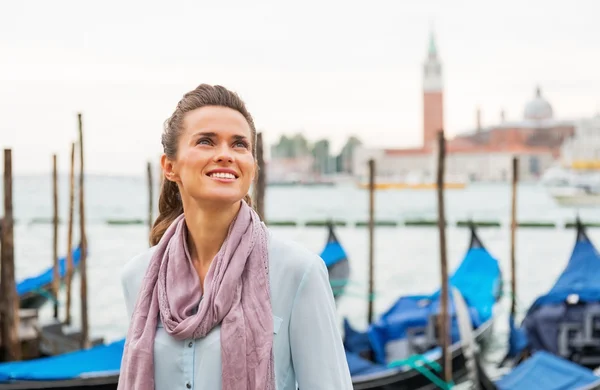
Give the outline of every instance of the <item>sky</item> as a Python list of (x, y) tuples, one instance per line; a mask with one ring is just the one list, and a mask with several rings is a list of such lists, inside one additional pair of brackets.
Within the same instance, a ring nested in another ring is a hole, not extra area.
[(157, 164), (162, 150), (160, 139), (163, 122), (172, 112), (181, 96), (201, 83), (220, 84), (241, 94), (268, 144), (276, 142), (281, 135), (301, 132), (311, 141), (328, 138), (336, 152), (352, 134), (371, 147), (419, 147), (422, 137), (422, 64), (425, 59), (430, 31), (434, 32), (444, 72), (445, 131), (449, 136), (474, 129), (477, 106), (481, 109), (483, 126), (496, 124), (503, 109), (508, 120), (519, 120), (538, 84), (559, 119), (575, 119), (600, 113), (600, 22), (600, 2), (593, 0), (556, 1), (552, 0), (512, 0), (496, 1), (308, 0), (300, 2), (264, 1), (151, 1), (26, 0), (0, 2), (0, 147), (13, 149), (13, 171), (18, 174), (50, 172), (53, 152), (58, 155), (59, 170), (67, 173), (71, 144), (77, 137), (77, 112), (82, 112), (86, 172), (99, 174), (144, 175), (147, 160)]

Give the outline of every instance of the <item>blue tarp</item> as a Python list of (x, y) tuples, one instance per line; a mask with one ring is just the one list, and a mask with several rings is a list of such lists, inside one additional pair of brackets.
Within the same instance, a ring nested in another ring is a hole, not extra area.
[(568, 264), (551, 289), (545, 295), (538, 297), (527, 312), (531, 312), (543, 305), (564, 302), (567, 297), (572, 294), (577, 294), (580, 301), (600, 301), (600, 272), (600, 256), (593, 244), (582, 230), (580, 230)]
[(346, 351), (346, 357), (352, 376), (359, 375), (364, 375), (376, 373), (389, 370), (386, 366), (382, 365), (375, 364), (359, 356), (358, 354)]
[[(370, 343), (375, 355), (375, 361), (380, 364), (388, 364), (385, 348), (388, 342), (406, 338), (406, 331), (410, 328), (426, 326), (432, 314), (438, 314), (440, 310), (440, 300), (422, 301), (420, 296), (406, 296), (401, 298), (390, 310), (374, 323), (369, 326), (367, 333)], [(454, 312), (454, 305), (450, 297), (448, 308), (449, 315), (451, 316), (451, 342), (455, 342), (459, 340), (458, 324)], [(477, 317), (477, 313), (474, 308), (469, 308), (473, 321), (473, 326), (476, 327), (482, 324)]]
[[(491, 318), (494, 304), (499, 296), (501, 280), (501, 274), (498, 262), (478, 241), (474, 240), (478, 245), (471, 245), (460, 265), (450, 279), (450, 287), (455, 287), (461, 292), (469, 308), (474, 328), (478, 327)], [(385, 348), (387, 343), (405, 338), (407, 328), (426, 326), (431, 315), (439, 312), (440, 294), (439, 290), (430, 295), (401, 296), (390, 309), (386, 312), (375, 322), (369, 326), (366, 332), (370, 346), (375, 355), (375, 361), (380, 364), (387, 364)], [(347, 350), (352, 353), (357, 353), (365, 350), (365, 335), (360, 336), (360, 332), (352, 331), (344, 341)], [(451, 340), (457, 341), (459, 336), (456, 318), (451, 320)], [(454, 310), (451, 294), (449, 300), (449, 311), (452, 316)]]
[(554, 353), (557, 348), (556, 332), (560, 322), (569, 316), (566, 312), (571, 311), (585, 310), (585, 307), (574, 307), (570, 309), (563, 305), (569, 295), (577, 295), (580, 302), (600, 302), (600, 279), (596, 276), (600, 274), (600, 255), (585, 233), (584, 227), (578, 226), (576, 241), (567, 265), (556, 281), (553, 287), (545, 294), (537, 298), (528, 310), (521, 327), (517, 328), (514, 323), (510, 323), (509, 349), (508, 358), (513, 358), (526, 347), (531, 346), (534, 350), (543, 349)]
[(119, 373), (121, 363), (125, 340), (121, 339), (112, 343), (93, 347), (87, 350), (78, 351), (56, 356), (26, 361), (4, 363), (0, 364), (0, 382), (7, 382), (13, 380), (65, 380), (79, 377), (105, 374), (110, 375)]
[(320, 256), (324, 261), (327, 267), (330, 267), (342, 260), (346, 259), (347, 257), (346, 253), (340, 243), (336, 240), (334, 241), (328, 241)]
[[(492, 317), (494, 305), (500, 294), (502, 279), (498, 261), (483, 247), (470, 248), (458, 268), (450, 278), (450, 285), (456, 288), (460, 291), (468, 306), (475, 308), (478, 314), (479, 320), (483, 323)], [(438, 291), (432, 296), (435, 298), (442, 292)]]
[[(18, 297), (30, 292), (35, 291), (52, 282), (53, 278), (53, 267), (50, 267), (37, 276), (24, 279), (16, 285)], [(59, 258), (59, 274), (62, 279), (66, 275), (66, 257)], [(79, 264), (81, 253), (81, 248), (77, 247), (72, 253), (73, 261), (73, 266), (76, 268)]]
[(527, 347), (528, 343), (527, 335), (524, 330), (516, 326), (513, 315), (509, 315), (509, 329), (510, 327), (509, 336), (509, 346), (507, 354), (507, 357), (512, 358), (516, 357), (519, 353)]
[(592, 371), (588, 369), (544, 351), (540, 351), (535, 353), (532, 357), (526, 360), (495, 383), (499, 390), (530, 390), (534, 389), (555, 390), (572, 390), (581, 389), (589, 385), (600, 381), (600, 377), (595, 376)]

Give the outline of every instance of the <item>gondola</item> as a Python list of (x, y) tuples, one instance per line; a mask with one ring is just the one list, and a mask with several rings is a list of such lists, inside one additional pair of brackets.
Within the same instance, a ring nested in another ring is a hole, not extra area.
[[(363, 332), (352, 329), (348, 321), (344, 319), (344, 345), (353, 383), (354, 389), (388, 390), (429, 389), (436, 388), (436, 384), (418, 368), (418, 360), (440, 365), (442, 356), (436, 324), (440, 300), (440, 290), (432, 294), (405, 296), (400, 297), (393, 306)], [(449, 278), (449, 287), (458, 290), (464, 299), (471, 319), (472, 335), (476, 342), (481, 345), (487, 343), (492, 334), (494, 317), (494, 308), (502, 294), (502, 276), (498, 262), (486, 249), (476, 234), (475, 227), (471, 226), (471, 238), (469, 247), (460, 265)], [(451, 318), (451, 342), (450, 351), (452, 358), (453, 378), (456, 383), (467, 376), (466, 360), (461, 343), (454, 301), (451, 294), (448, 307)], [(434, 375), (442, 376), (439, 372)]]
[[(526, 372), (528, 367), (533, 367), (537, 370), (535, 375), (552, 377), (557, 370), (556, 365), (560, 364), (570, 367), (575, 367), (578, 372), (588, 373), (600, 366), (600, 255), (586, 233), (586, 229), (578, 217), (576, 223), (576, 240), (568, 263), (550, 290), (545, 294), (538, 297), (528, 309), (520, 326), (516, 326), (514, 318), (509, 318), (510, 333), (508, 353), (501, 365), (508, 365), (514, 368), (507, 376), (509, 379), (512, 372)], [(532, 366), (531, 359), (543, 359), (554, 364)], [(600, 382), (593, 386), (588, 388), (600, 388)], [(561, 387), (564, 389), (577, 387)]]
[(345, 251), (339, 241), (334, 231), (334, 225), (332, 221), (327, 221), (328, 233), (328, 238), (325, 246), (320, 255), (327, 267), (331, 286), (333, 291), (334, 299), (340, 297), (344, 292), (350, 276), (350, 267), (348, 257)]
[[(52, 295), (52, 283), (54, 275), (53, 267), (49, 267), (36, 276), (30, 277), (19, 282), (16, 287), (20, 308), (25, 309), (40, 309), (47, 301), (55, 299)], [(79, 245), (73, 249), (72, 256), (74, 271), (77, 270), (81, 256), (81, 246)], [(66, 277), (66, 267), (67, 263), (66, 256), (59, 259), (59, 274), (61, 282), (64, 282)]]

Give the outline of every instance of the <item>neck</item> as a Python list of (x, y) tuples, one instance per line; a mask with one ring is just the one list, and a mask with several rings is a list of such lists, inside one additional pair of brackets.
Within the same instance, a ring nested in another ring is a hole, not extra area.
[(185, 211), (185, 218), (188, 231), (188, 242), (191, 258), (203, 268), (208, 268), (221, 247), (227, 236), (230, 225), (240, 209), (241, 203), (223, 208), (213, 207), (202, 207), (195, 205), (197, 207), (184, 207)]

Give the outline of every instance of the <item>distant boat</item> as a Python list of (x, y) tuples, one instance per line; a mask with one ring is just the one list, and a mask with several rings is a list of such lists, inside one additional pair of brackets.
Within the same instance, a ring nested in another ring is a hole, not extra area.
[(560, 167), (552, 167), (546, 171), (542, 177), (540, 182), (547, 192), (559, 205), (577, 207), (596, 207), (600, 206), (600, 172), (596, 171), (584, 171), (571, 169), (567, 169)]
[[(52, 265), (38, 275), (27, 278), (17, 283), (16, 288), (20, 303), (20, 308), (27, 309), (40, 309), (47, 301), (55, 299), (52, 295), (52, 284), (54, 276), (54, 270)], [(66, 274), (67, 262), (66, 256), (59, 259), (59, 276), (61, 285), (66, 281)], [(81, 246), (79, 245), (72, 250), (73, 269), (74, 273), (78, 268), (81, 256)]]
[[(389, 177), (385, 176), (375, 178), (375, 189), (380, 190), (430, 190), (437, 189), (437, 183), (435, 179), (429, 175), (416, 172), (412, 172), (403, 176), (393, 176)], [(464, 175), (447, 175), (444, 181), (444, 189), (463, 189), (467, 187), (468, 181)], [(357, 186), (361, 189), (369, 189), (368, 179), (362, 178), (357, 182)]]
[[(386, 390), (423, 389), (431, 389), (436, 388), (431, 376), (424, 375), (421, 370), (425, 370), (437, 377), (444, 376), (437, 370), (431, 368), (441, 364), (442, 355), (438, 340), (436, 321), (440, 305), (440, 290), (432, 294), (402, 296), (363, 333), (351, 328), (347, 320), (344, 321), (344, 345), (352, 379), (354, 389)], [(450, 349), (454, 380), (457, 381), (466, 375), (466, 358), (461, 338), (459, 318), (461, 312), (470, 314), (472, 333), (475, 342), (483, 344), (491, 338), (494, 319), (493, 309), (502, 295), (502, 276), (498, 261), (484, 248), (472, 225), (471, 230), (471, 242), (461, 263), (449, 280), (449, 288), (458, 290), (468, 305), (462, 310), (459, 304), (455, 304), (451, 294), (449, 309), (451, 320), (451, 344)]]
[(564, 206), (587, 207), (600, 206), (600, 186), (596, 185), (595, 186), (581, 185), (573, 185), (569, 186), (559, 187), (549, 189), (549, 193), (557, 203)]
[[(437, 183), (430, 182), (418, 183), (396, 182), (386, 181), (381, 182), (376, 182), (374, 187), (378, 190), (428, 190), (437, 189)], [(444, 182), (444, 189), (463, 189), (467, 187), (466, 183), (458, 182)], [(368, 189), (370, 184), (361, 182), (357, 185), (361, 189)]]
[(312, 180), (288, 180), (270, 181), (266, 183), (267, 186), (274, 187), (331, 187), (336, 185), (336, 181), (329, 179), (316, 179)]
[(332, 221), (327, 221), (328, 233), (328, 238), (325, 246), (320, 255), (326, 265), (328, 270), (330, 283), (332, 287), (333, 294), (336, 299), (344, 293), (350, 274), (350, 270), (349, 261), (346, 253), (334, 232), (334, 225)]

